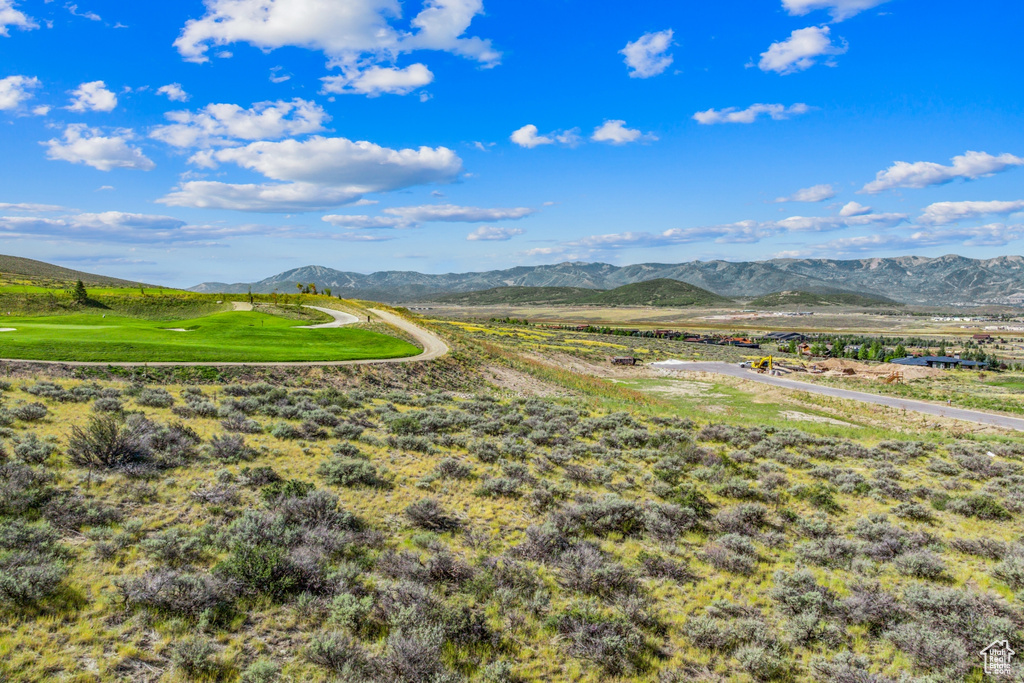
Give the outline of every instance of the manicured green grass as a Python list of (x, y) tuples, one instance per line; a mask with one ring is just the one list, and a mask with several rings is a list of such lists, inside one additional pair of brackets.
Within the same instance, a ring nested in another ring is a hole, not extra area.
[[(43, 317), (0, 317), (0, 328), (16, 328), (14, 332), (0, 332), (0, 358), (62, 361), (135, 362), (252, 362), (327, 361), (405, 357), (419, 354), (419, 348), (399, 339), (357, 328), (319, 329), (297, 329), (298, 322), (256, 312), (226, 312), (202, 317), (168, 322), (136, 319), (116, 316), (78, 315)], [(171, 330), (182, 327), (186, 332)]]

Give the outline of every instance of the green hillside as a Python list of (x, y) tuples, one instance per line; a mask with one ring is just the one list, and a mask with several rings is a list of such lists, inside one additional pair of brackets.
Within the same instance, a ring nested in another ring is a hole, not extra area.
[(539, 287), (514, 286), (510, 287), (501, 287), (480, 291), (444, 295), (428, 298), (433, 302), (473, 306), (478, 305), (562, 304), (570, 304), (592, 295), (596, 290), (573, 287)]
[(620, 287), (590, 296), (578, 302), (584, 304), (609, 305), (635, 305), (677, 307), (700, 306), (708, 306), (732, 303), (731, 300), (699, 287), (680, 281), (669, 279), (656, 279)]
[(794, 306), (816, 307), (825, 306), (871, 307), (890, 306), (898, 306), (903, 305), (890, 299), (875, 295), (865, 295), (849, 292), (825, 293), (817, 293), (802, 291), (785, 291), (762, 296), (749, 302), (750, 306), (760, 308), (774, 308)]
[(115, 288), (136, 288), (141, 283), (78, 271), (31, 259), (5, 255), (0, 255), (0, 280), (6, 283), (27, 283), (42, 287), (58, 287), (81, 280), (88, 286), (95, 286)]
[(431, 297), (423, 301), (471, 306), (540, 304), (545, 305), (653, 306), (707, 306), (731, 303), (731, 300), (690, 284), (670, 279), (657, 279), (606, 290), (600, 290), (570, 287), (502, 287), (479, 291)]

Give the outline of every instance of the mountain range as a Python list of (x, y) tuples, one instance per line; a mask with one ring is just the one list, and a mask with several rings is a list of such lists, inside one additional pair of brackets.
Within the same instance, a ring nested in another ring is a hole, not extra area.
[(603, 263), (568, 262), (550, 265), (522, 266), (504, 270), (464, 273), (428, 274), (406, 271), (385, 271), (366, 274), (340, 271), (318, 265), (298, 268), (252, 283), (204, 283), (190, 289), (200, 292), (245, 293), (250, 287), (254, 293), (294, 292), (297, 284), (315, 283), (319, 289), (330, 288), (335, 295), (388, 302), (421, 302), (440, 295), (485, 290), (501, 287), (572, 287), (590, 289), (613, 289), (624, 285), (658, 279), (682, 281), (728, 298), (748, 299), (779, 292), (852, 293), (884, 297), (901, 303), (933, 306), (1024, 305), (1024, 256), (1005, 256), (984, 260), (948, 255), (934, 258), (912, 256), (850, 260), (806, 259), (776, 259), (756, 262), (698, 261), (675, 264), (640, 264), (621, 267)]

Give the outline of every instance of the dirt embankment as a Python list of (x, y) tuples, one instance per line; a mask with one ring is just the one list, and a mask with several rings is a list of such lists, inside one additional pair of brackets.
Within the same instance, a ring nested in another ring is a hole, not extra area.
[(904, 380), (909, 381), (943, 376), (943, 371), (926, 367), (906, 366), (889, 363), (875, 365), (863, 363), (848, 359), (829, 359), (815, 364), (819, 369), (824, 370), (824, 376), (849, 376), (875, 380), (883, 380), (895, 373), (902, 373)]

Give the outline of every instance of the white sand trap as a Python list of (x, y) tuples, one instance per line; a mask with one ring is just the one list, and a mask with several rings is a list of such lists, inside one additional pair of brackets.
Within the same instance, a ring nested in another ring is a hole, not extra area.
[(0, 328), (0, 333), (7, 332), (13, 332), (18, 330), (15, 328)]
[(237, 302), (232, 302), (233, 311), (240, 312), (246, 312), (255, 310), (252, 303), (246, 302), (239, 302), (235, 301)]
[(191, 330), (182, 328), (165, 328), (164, 327), (165, 331), (180, 332), (191, 332), (195, 330)]

